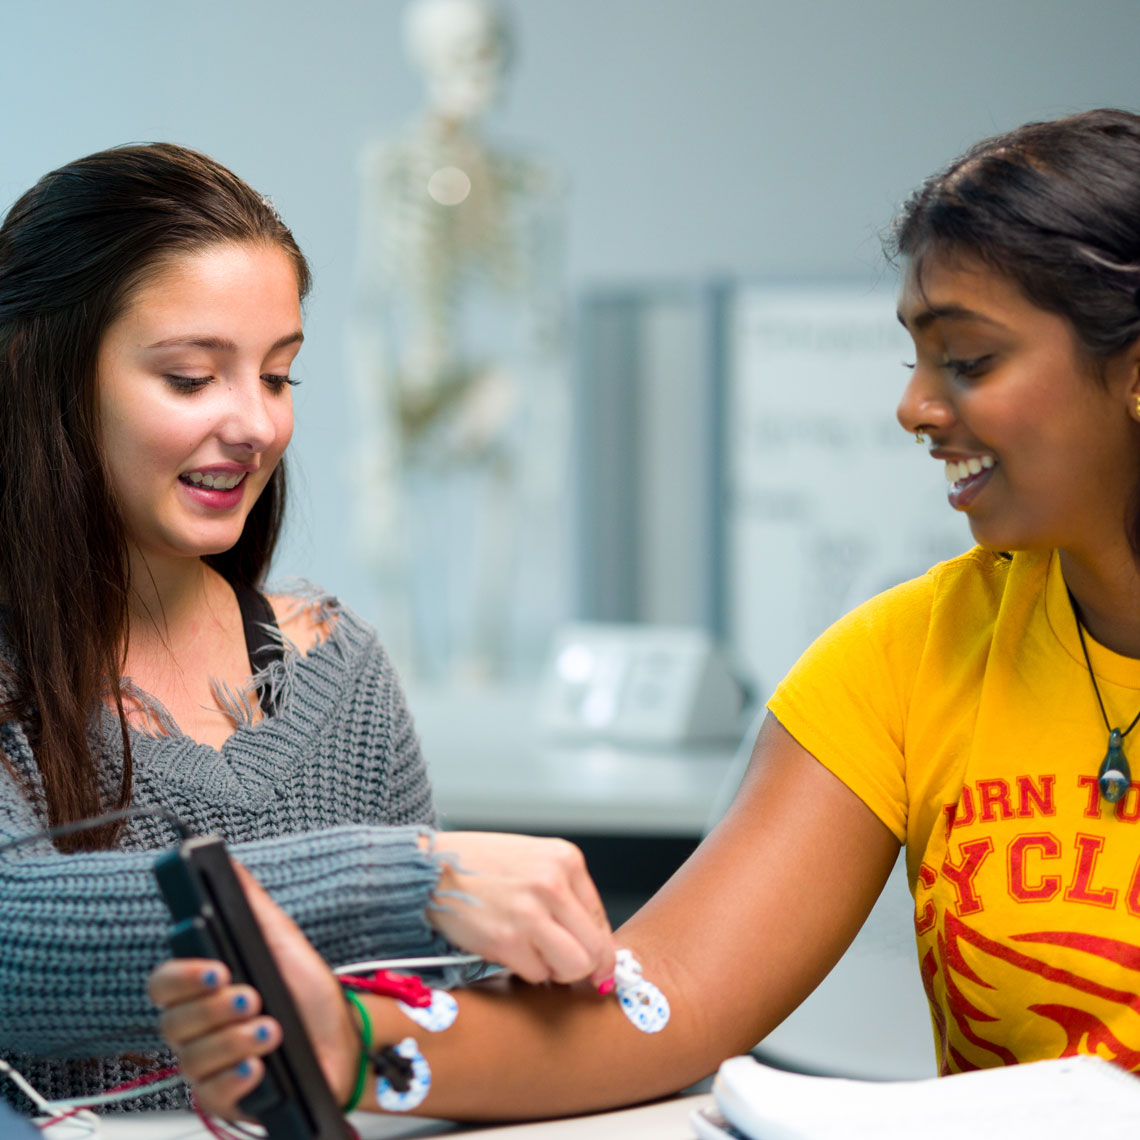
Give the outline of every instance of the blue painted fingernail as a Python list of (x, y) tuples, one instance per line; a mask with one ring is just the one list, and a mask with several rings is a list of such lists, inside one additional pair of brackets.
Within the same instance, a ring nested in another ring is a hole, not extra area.
[(249, 1061), (244, 1060), (235, 1067), (237, 1074), (243, 1078), (249, 1076), (252, 1072), (252, 1066)]
[(244, 994), (239, 994), (234, 997), (232, 1005), (235, 1010), (239, 1012), (244, 1012), (249, 1006), (249, 998)]
[(259, 1042), (265, 1042), (269, 1040), (270, 1036), (270, 1031), (267, 1025), (260, 1025), (257, 1029), (255, 1034), (256, 1038)]
[(208, 987), (213, 988), (217, 986), (219, 980), (217, 970), (212, 969), (205, 972), (202, 978), (203, 983)]

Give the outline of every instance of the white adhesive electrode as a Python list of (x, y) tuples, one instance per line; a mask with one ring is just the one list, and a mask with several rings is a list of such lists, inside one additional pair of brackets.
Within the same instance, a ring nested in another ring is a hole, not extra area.
[(670, 1018), (670, 1009), (668, 1001), (660, 989), (643, 977), (641, 965), (628, 949), (620, 949), (617, 953), (614, 975), (616, 993), (623, 1011), (634, 1026), (645, 1033), (656, 1033), (664, 1028)]
[(430, 991), (432, 1000), (430, 1006), (422, 1007), (413, 1006), (403, 1001), (397, 1001), (399, 1009), (420, 1026), (430, 1032), (440, 1032), (450, 1027), (456, 1019), (458, 1012), (458, 1005), (456, 1000), (449, 992), (434, 989)]
[(417, 1043), (413, 1038), (407, 1037), (393, 1047), (397, 1053), (411, 1062), (412, 1076), (408, 1089), (402, 1092), (396, 1090), (384, 1076), (378, 1077), (376, 1092), (378, 1105), (383, 1109), (390, 1112), (408, 1112), (421, 1104), (429, 1092), (431, 1083), (431, 1072), (427, 1061), (419, 1050)]

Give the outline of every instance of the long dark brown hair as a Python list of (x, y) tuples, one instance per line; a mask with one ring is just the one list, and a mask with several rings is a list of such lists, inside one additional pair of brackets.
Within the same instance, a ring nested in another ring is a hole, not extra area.
[[(0, 228), (0, 583), (14, 657), (0, 701), (0, 719), (20, 719), (28, 728), (41, 780), (45, 813), (51, 825), (84, 819), (130, 803), (132, 777), (131, 751), (120, 685), (128, 628), (129, 578), (126, 535), (102, 459), (95, 387), (97, 351), (108, 327), (124, 312), (136, 290), (171, 261), (221, 243), (272, 243), (291, 257), (302, 298), (311, 284), (306, 260), (270, 202), (213, 159), (173, 144), (120, 147), (90, 155), (47, 174), (14, 204)], [(285, 471), (279, 463), (232, 550), (206, 558), (228, 581), (256, 586), (266, 573), (280, 529), (285, 503)], [(108, 695), (118, 710), (123, 742), (122, 769), (109, 773), (88, 744), (92, 719)], [(64, 850), (113, 846), (119, 829), (110, 825), (59, 843)]]
[[(1046, 122), (1031, 123), (979, 143), (917, 189), (899, 213), (887, 252), (911, 258), (920, 278), (924, 259), (930, 256), (965, 254), (1015, 282), (1031, 303), (1068, 320), (1095, 376), (1104, 377), (1104, 364), (1140, 338), (1140, 116), (1123, 110), (1097, 109)], [(1136, 489), (1125, 526), (1134, 555), (1140, 564), (1140, 487)]]

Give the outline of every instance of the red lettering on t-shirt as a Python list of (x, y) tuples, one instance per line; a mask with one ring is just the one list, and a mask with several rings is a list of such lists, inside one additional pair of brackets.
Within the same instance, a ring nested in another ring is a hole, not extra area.
[(1086, 775), (1078, 777), (1078, 787), (1088, 790), (1088, 798), (1084, 812), (1084, 817), (1092, 819), (1099, 819), (1101, 801), (1098, 781), (1095, 776)]
[(975, 818), (975, 810), (972, 793), (969, 785), (963, 785), (959, 799), (956, 803), (945, 805), (944, 810), (946, 817), (947, 835), (953, 828), (965, 826), (973, 822)]
[(1114, 814), (1117, 820), (1132, 823), (1140, 819), (1140, 783), (1132, 781), (1124, 797), (1114, 805)]
[(915, 914), (914, 923), (917, 936), (923, 934), (934, 928), (937, 920), (936, 909), (932, 900), (928, 899), (923, 902), (920, 897), (920, 891), (924, 888), (928, 890), (934, 886), (937, 880), (937, 873), (935, 869), (924, 862), (919, 868), (918, 877), (915, 893)]
[(1131, 878), (1126, 898), (1127, 908), (1132, 915), (1140, 917), (1140, 859), (1138, 859)]
[(1077, 861), (1072, 882), (1064, 894), (1065, 900), (1110, 908), (1115, 906), (1118, 892), (1115, 888), (1094, 889), (1091, 884), (1098, 855), (1104, 846), (1105, 840), (1103, 836), (1096, 836), (1079, 833), (1076, 837)]
[(948, 856), (944, 859), (941, 871), (954, 885), (957, 895), (957, 913), (960, 916), (981, 911), (985, 908), (983, 902), (974, 889), (973, 880), (984, 861), (993, 850), (993, 840), (989, 837), (959, 844), (961, 860), (959, 864), (951, 863)]
[(1011, 789), (1007, 780), (999, 778), (977, 780), (977, 786), (980, 802), (980, 819), (985, 822), (992, 822), (996, 819), (1008, 820), (1014, 816), (1010, 801)]
[(1052, 774), (1039, 776), (1039, 784), (1035, 783), (1032, 776), (1017, 776), (1018, 801), (1017, 816), (1021, 818), (1031, 818), (1037, 816), (1055, 816), (1054, 788), (1056, 777)]
[(1043, 876), (1035, 885), (1027, 881), (1026, 869), (1027, 857), (1029, 850), (1039, 851), (1041, 859), (1058, 859), (1061, 854), (1061, 842), (1050, 833), (1017, 835), (1010, 843), (1007, 849), (1008, 888), (1011, 896), (1019, 902), (1049, 901), (1061, 890), (1061, 877), (1054, 875)]

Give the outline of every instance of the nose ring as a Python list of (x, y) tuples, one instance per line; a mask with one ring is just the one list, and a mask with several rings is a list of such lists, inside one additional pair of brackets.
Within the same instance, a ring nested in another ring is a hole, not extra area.
[(914, 433), (916, 444), (923, 445), (926, 441), (926, 437), (924, 431), (921, 429), (916, 429)]

